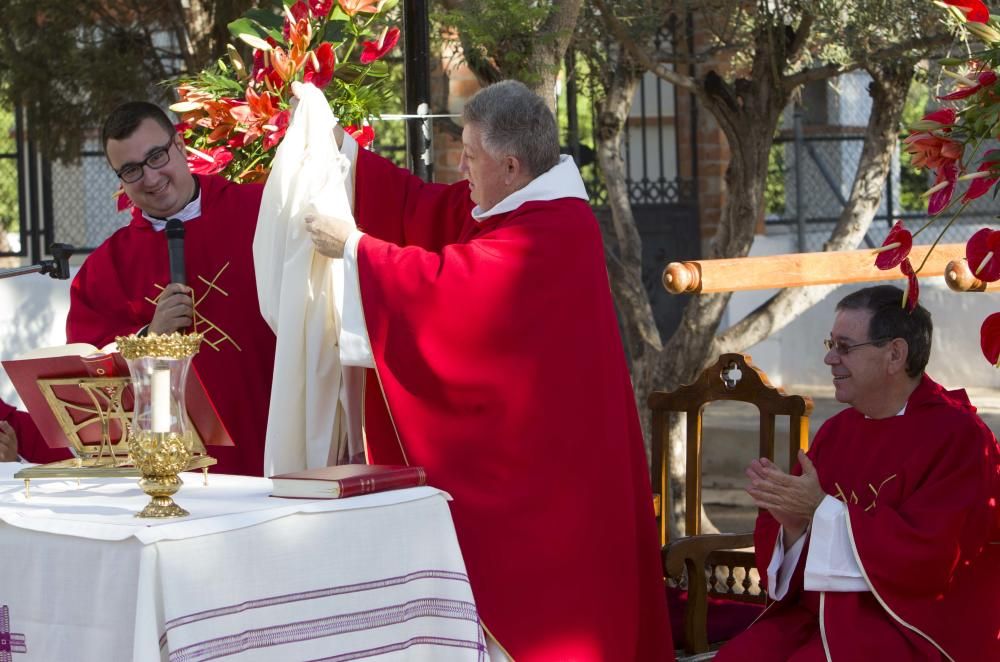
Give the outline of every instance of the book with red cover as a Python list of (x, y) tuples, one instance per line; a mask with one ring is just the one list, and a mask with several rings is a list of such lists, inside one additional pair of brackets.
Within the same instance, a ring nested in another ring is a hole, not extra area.
[[(91, 395), (71, 380), (105, 377), (131, 378), (127, 363), (119, 353), (83, 343), (34, 350), (16, 359), (1, 362), (32, 419), (50, 448), (73, 447), (80, 456), (97, 454), (101, 443), (101, 421)], [(202, 442), (207, 445), (233, 446), (234, 442), (219, 417), (193, 366), (189, 372), (185, 393), (185, 402), (189, 419)], [(116, 446), (124, 443), (124, 419), (112, 417), (109, 421), (109, 441)], [(129, 414), (135, 404), (130, 384), (122, 394), (122, 409)], [(42, 385), (39, 380), (66, 379), (71, 383)], [(46, 398), (45, 389), (49, 389), (55, 405)], [(107, 407), (107, 399), (99, 405)]]
[(426, 485), (426, 476), (423, 467), (415, 466), (346, 464), (336, 466), (322, 467), (272, 476), (273, 487), (271, 496), (287, 498), (326, 499), (345, 498), (375, 492)]

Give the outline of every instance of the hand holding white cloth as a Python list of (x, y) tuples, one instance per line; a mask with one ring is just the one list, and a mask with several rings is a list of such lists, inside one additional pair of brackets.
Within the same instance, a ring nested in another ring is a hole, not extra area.
[(335, 304), (343, 292), (343, 262), (316, 255), (302, 218), (308, 213), (327, 215), (353, 220), (346, 186), (350, 165), (337, 146), (333, 132), (337, 123), (322, 92), (308, 83), (300, 87), (298, 103), (276, 155), (264, 192), (253, 247), (255, 268), (261, 313), (277, 336), (274, 373), (269, 412), (264, 463), (265, 476), (331, 464), (346, 455), (347, 427), (340, 405), (342, 373), (337, 342), (341, 325)]

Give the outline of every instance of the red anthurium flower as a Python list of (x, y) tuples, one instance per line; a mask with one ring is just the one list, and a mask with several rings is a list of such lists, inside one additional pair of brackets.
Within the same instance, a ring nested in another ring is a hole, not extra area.
[(328, 85), (332, 79), (336, 61), (336, 56), (331, 44), (328, 42), (324, 42), (317, 48), (311, 56), (306, 59), (303, 80), (312, 84), (321, 89)]
[(986, 359), (993, 365), (1000, 367), (1000, 313), (994, 313), (986, 318), (981, 327), (981, 349)]
[(379, 59), (392, 50), (398, 42), (400, 34), (399, 28), (394, 27), (383, 30), (377, 42), (367, 41), (363, 43), (363, 50), (360, 58), (361, 64), (369, 64)]
[(907, 257), (912, 247), (912, 234), (903, 227), (903, 223), (900, 219), (893, 226), (887, 236), (881, 248), (876, 250), (878, 254), (874, 265), (881, 270), (889, 270), (901, 264)]
[(365, 148), (373, 142), (375, 136), (373, 128), (369, 125), (359, 127), (352, 125), (344, 127), (345, 131), (355, 139), (361, 148)]
[(978, 82), (973, 85), (966, 85), (947, 95), (936, 97), (940, 100), (945, 100), (950, 101), (963, 99), (972, 96), (984, 88), (992, 87), (998, 80), (997, 74), (992, 71), (987, 70), (982, 72), (978, 76)]
[(958, 170), (957, 164), (953, 161), (945, 164), (937, 170), (936, 184), (929, 189), (930, 196), (928, 206), (928, 214), (932, 216), (937, 214), (948, 205), (953, 195), (957, 180)]
[(309, 10), (314, 17), (323, 18), (328, 16), (333, 6), (333, 0), (309, 0)]
[(910, 312), (914, 310), (918, 302), (919, 294), (919, 283), (915, 272), (908, 258), (905, 258), (900, 265), (901, 272), (907, 277), (908, 281), (904, 293), (904, 299), (900, 304)]
[(1000, 279), (1000, 232), (984, 228), (974, 234), (968, 241), (966, 245), (966, 258), (970, 269), (978, 280), (986, 282), (993, 282)]
[(133, 202), (125, 191), (123, 185), (112, 195), (116, 200), (116, 211), (121, 212), (132, 207), (133, 206)]
[(377, 13), (380, 0), (337, 0), (340, 6), (347, 15), (352, 16), (358, 13)]
[(973, 179), (962, 200), (964, 204), (987, 193), (1000, 178), (1000, 150), (990, 150), (984, 156), (976, 174), (967, 175), (962, 179)]
[(280, 142), (285, 134), (289, 123), (290, 115), (290, 110), (284, 110), (272, 116), (262, 127), (266, 132), (262, 144), (265, 151), (269, 150)]
[(211, 148), (207, 150), (197, 150), (188, 146), (188, 152), (187, 159), (190, 171), (195, 174), (211, 175), (219, 172), (225, 168), (233, 158), (233, 154), (224, 147), (219, 146)]
[(956, 7), (964, 13), (967, 20), (971, 22), (987, 23), (989, 19), (989, 10), (982, 0), (941, 0), (944, 4)]

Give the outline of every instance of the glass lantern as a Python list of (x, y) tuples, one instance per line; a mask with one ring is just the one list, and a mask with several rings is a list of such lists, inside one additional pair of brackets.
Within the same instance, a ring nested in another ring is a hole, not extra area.
[(131, 460), (141, 473), (140, 486), (153, 499), (135, 516), (145, 518), (164, 518), (185, 516), (189, 514), (170, 498), (183, 484), (178, 474), (187, 469), (192, 454), (193, 434), (188, 428), (185, 401), (185, 387), (191, 360), (198, 350), (203, 335), (174, 333), (165, 335), (131, 336), (116, 338), (118, 350), (128, 363), (134, 390), (134, 407), (128, 433), (128, 449)]

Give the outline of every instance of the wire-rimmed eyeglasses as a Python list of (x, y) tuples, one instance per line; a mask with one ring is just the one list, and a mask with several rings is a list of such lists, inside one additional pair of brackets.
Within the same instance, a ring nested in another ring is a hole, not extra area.
[(893, 339), (889, 337), (883, 337), (876, 339), (851, 345), (841, 341), (836, 341), (831, 338), (827, 338), (823, 340), (824, 345), (828, 351), (833, 350), (840, 356), (844, 356), (848, 354), (853, 350), (860, 347), (871, 345), (879, 346)]
[(144, 172), (143, 168), (147, 166), (154, 170), (163, 168), (169, 162), (170, 156), (169, 150), (175, 140), (175, 136), (171, 136), (170, 140), (162, 146), (155, 147), (142, 162), (136, 163), (127, 163), (118, 170), (114, 172), (123, 183), (134, 183), (140, 180), (143, 176)]

